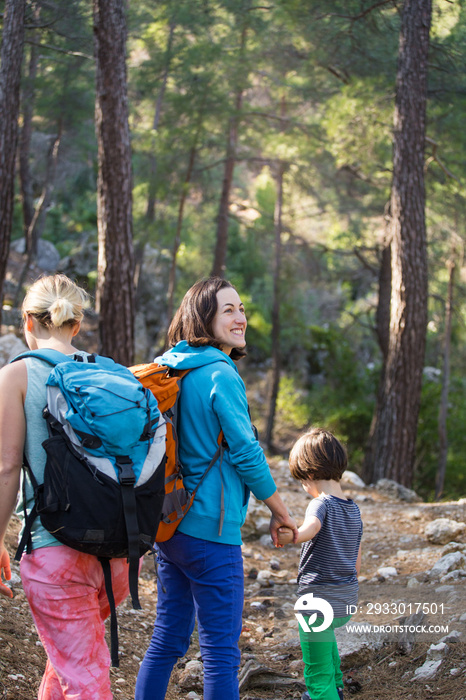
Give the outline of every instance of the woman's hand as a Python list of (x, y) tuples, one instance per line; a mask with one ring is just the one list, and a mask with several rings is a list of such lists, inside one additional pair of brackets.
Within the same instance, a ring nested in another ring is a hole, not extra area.
[(13, 599), (13, 590), (1, 582), (3, 577), (6, 581), (11, 580), (11, 574), (10, 561), (8, 553), (4, 546), (5, 545), (0, 545), (0, 594)]
[(281, 526), (290, 528), (293, 532), (293, 542), (296, 542), (298, 535), (298, 529), (295, 521), (289, 514), (277, 490), (270, 498), (264, 500), (264, 502), (271, 511), (272, 515), (269, 528), (273, 543), (275, 547), (282, 547), (278, 540), (278, 531)]

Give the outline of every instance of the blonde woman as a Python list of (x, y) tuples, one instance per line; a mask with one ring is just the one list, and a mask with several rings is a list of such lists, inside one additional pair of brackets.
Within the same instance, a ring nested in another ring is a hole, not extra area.
[[(38, 700), (59, 700), (66, 698), (77, 700), (107, 700), (112, 698), (109, 675), (110, 655), (105, 640), (104, 622), (110, 612), (104, 584), (102, 567), (97, 557), (79, 552), (59, 543), (41, 524), (38, 517), (34, 522), (31, 534), (32, 552), (23, 555), (20, 565), (22, 583), (40, 637), (48, 657), (45, 672), (39, 689)], [(9, 555), (4, 546), (4, 536), (20, 490), (20, 477), (24, 452), (38, 483), (42, 483), (46, 456), (42, 443), (48, 436), (42, 410), (46, 403), (46, 382), (51, 368), (49, 364), (37, 358), (25, 358), (0, 369), (0, 594), (12, 599), (14, 593), (1, 581), (11, 579)], [(74, 339), (79, 331), (87, 298), (86, 292), (64, 275), (55, 275), (38, 279), (28, 291), (22, 306), (25, 339), (30, 350), (53, 349), (72, 357), (79, 354), (85, 362), (88, 354), (74, 347)], [(114, 601), (118, 605), (128, 594), (128, 566), (125, 559), (111, 559)], [(32, 487), (26, 476), (17, 514), (23, 518), (24, 508), (29, 512), (34, 502)]]

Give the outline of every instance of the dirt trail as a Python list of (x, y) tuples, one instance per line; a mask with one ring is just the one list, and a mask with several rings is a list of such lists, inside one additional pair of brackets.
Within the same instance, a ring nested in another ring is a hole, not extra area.
[[(362, 666), (344, 668), (346, 684), (345, 697), (360, 700), (427, 700), (466, 700), (466, 621), (458, 620), (466, 610), (466, 587), (463, 580), (449, 583), (451, 590), (436, 592), (440, 584), (430, 582), (423, 574), (442, 556), (443, 546), (429, 544), (423, 534), (426, 523), (438, 517), (448, 517), (460, 521), (466, 519), (466, 506), (455, 503), (435, 505), (419, 503), (409, 504), (392, 500), (371, 489), (345, 488), (347, 495), (355, 498), (360, 506), (364, 523), (363, 552), (360, 591), (360, 608), (352, 620), (364, 620), (379, 626), (414, 611), (417, 603), (429, 603), (427, 621), (433, 625), (449, 624), (451, 628), (462, 632), (461, 641), (451, 646), (447, 657), (435, 678), (427, 682), (412, 682), (413, 671), (423, 664), (428, 647), (445, 635), (432, 632), (417, 641), (410, 654), (401, 655), (395, 642), (389, 639), (378, 651), (369, 652)], [(243, 633), (241, 637), (242, 665), (262, 665), (285, 676), (274, 676), (270, 671), (254, 679), (263, 685), (254, 688), (253, 676), (241, 695), (242, 700), (266, 698), (301, 698), (300, 684), (290, 685), (293, 680), (303, 680), (299, 649), (279, 636), (276, 616), (275, 593), (280, 587), (259, 586), (256, 579), (258, 571), (273, 569), (276, 576), (288, 580), (296, 575), (299, 549), (293, 546), (277, 549), (263, 545), (258, 537), (249, 537), (244, 545), (246, 586)], [(9, 700), (34, 700), (45, 663), (45, 656), (31, 619), (20, 581), (16, 578), (14, 585), (15, 596), (13, 600), (0, 599), (0, 697)], [(146, 556), (141, 576), (140, 590), (143, 611), (133, 611), (127, 601), (119, 608), (120, 668), (111, 670), (115, 699), (132, 700), (138, 667), (148, 645), (155, 613), (156, 593), (152, 559)], [(275, 474), (281, 493), (298, 521), (306, 506), (306, 494), (276, 467)], [(178, 684), (186, 659), (174, 670), (168, 696), (171, 700), (188, 697), (190, 687), (180, 688)], [(398, 575), (383, 581), (376, 575), (379, 567), (395, 567)], [(8, 538), (9, 550), (12, 556), (18, 525), (12, 521)], [(187, 659), (194, 659), (198, 650), (195, 633)], [(418, 586), (407, 587), (408, 579), (418, 579)], [(277, 684), (281, 678), (285, 685), (266, 686), (275, 679)], [(201, 687), (193, 686), (194, 690), (202, 697)], [(19, 570), (15, 563), (13, 567), (16, 577)]]

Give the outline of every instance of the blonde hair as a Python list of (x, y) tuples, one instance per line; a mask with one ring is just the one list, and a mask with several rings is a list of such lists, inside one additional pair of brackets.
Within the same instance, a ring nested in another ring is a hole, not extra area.
[(347, 466), (347, 456), (345, 448), (333, 434), (321, 428), (313, 428), (299, 438), (292, 449), (289, 458), (289, 466), (292, 476), (299, 481), (316, 480), (340, 480)]
[(38, 278), (29, 289), (24, 299), (22, 306), (23, 317), (27, 314), (34, 316), (42, 325), (48, 328), (59, 328), (66, 324), (74, 324), (80, 322), (84, 315), (84, 308), (88, 301), (88, 293), (63, 274), (58, 274)]

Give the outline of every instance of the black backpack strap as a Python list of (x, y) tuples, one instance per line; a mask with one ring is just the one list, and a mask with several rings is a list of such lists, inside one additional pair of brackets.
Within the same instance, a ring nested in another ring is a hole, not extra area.
[(139, 559), (140, 555), (139, 544), (139, 529), (137, 517), (136, 500), (134, 491), (135, 475), (132, 467), (133, 463), (129, 457), (119, 456), (115, 462), (119, 471), (119, 478), (122, 496), (125, 521), (128, 539), (129, 585), (133, 608), (136, 609), (141, 609), (138, 593)]
[(99, 557), (99, 560), (102, 566), (107, 597), (110, 609), (110, 630), (111, 646), (110, 644), (111, 662), (112, 666), (118, 668), (119, 666), (119, 653), (118, 632), (116, 610), (114, 597), (113, 593), (111, 573), (110, 560), (107, 558)]
[[(32, 525), (37, 515), (36, 497), (39, 486), (25, 454), (23, 454), (23, 480), (22, 487), (24, 518), (24, 528), (23, 533), (14, 557), (15, 561), (20, 561), (20, 560), (25, 548), (28, 555), (32, 550), (32, 544), (31, 533)], [(26, 481), (25, 477), (26, 473), (28, 474), (34, 491), (35, 501), (33, 507), (29, 513), (27, 513), (26, 506)]]

